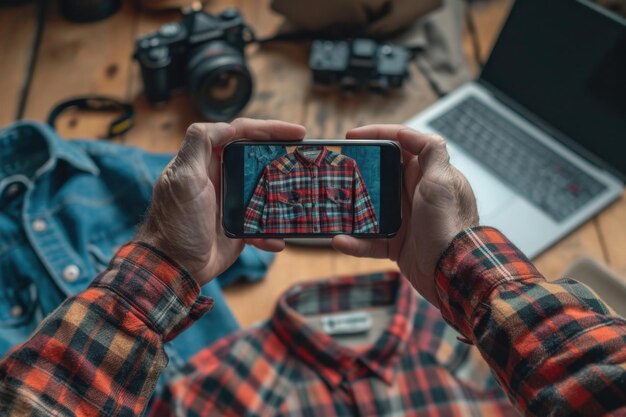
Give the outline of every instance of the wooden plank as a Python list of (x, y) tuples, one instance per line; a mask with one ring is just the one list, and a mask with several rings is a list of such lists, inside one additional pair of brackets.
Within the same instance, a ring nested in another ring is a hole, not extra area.
[(599, 228), (603, 245), (607, 255), (608, 265), (620, 273), (626, 282), (626, 191), (620, 199), (597, 217), (596, 221)]
[[(277, 42), (260, 47), (252, 47), (248, 49), (249, 65), (255, 81), (255, 94), (251, 102), (242, 114), (247, 117), (270, 119), (279, 119), (296, 123), (304, 123), (304, 110), (305, 102), (308, 92), (308, 84), (310, 75), (308, 67), (308, 44), (304, 42)], [(240, 3), (241, 11), (260, 39), (270, 37), (277, 33), (283, 20), (281, 16), (270, 10), (270, 0), (247, 0)]]
[(600, 238), (597, 228), (593, 221), (589, 221), (567, 236), (553, 247), (542, 254), (533, 261), (535, 265), (541, 273), (549, 279), (555, 279), (560, 278), (564, 271), (577, 260), (583, 257), (592, 257), (601, 261), (606, 261), (604, 255)]
[[(130, 64), (130, 72), (127, 89), (127, 99), (133, 103), (136, 113), (136, 125), (124, 138), (124, 143), (157, 152), (175, 152), (179, 147), (186, 129), (190, 124), (199, 119), (198, 115), (186, 95), (176, 95), (167, 103), (157, 106), (150, 104), (143, 93), (144, 88), (138, 63), (133, 60)], [(138, 37), (157, 30), (162, 24), (180, 20), (180, 13), (172, 12), (151, 13), (141, 12), (137, 15), (136, 29), (133, 35), (132, 47), (134, 52), (134, 41)]]
[[(45, 34), (43, 38), (26, 111), (26, 116), (31, 119), (44, 120), (53, 105), (59, 101), (76, 95), (101, 94), (121, 98), (126, 96), (127, 84), (134, 28), (135, 11), (128, 2), (124, 2), (123, 8), (114, 15), (102, 21), (86, 24), (75, 23), (64, 20), (58, 13), (56, 2), (50, 2)], [(110, 115), (80, 113), (80, 118), (70, 112), (59, 120), (57, 127), (62, 136), (71, 137), (98, 137), (106, 133), (106, 127), (111, 119)]]
[(0, 127), (15, 119), (19, 99), (25, 78), (35, 32), (37, 11), (35, 4), (24, 4), (9, 7), (5, 6), (0, 8), (0, 75), (0, 90), (2, 94), (2, 104), (0, 108)]

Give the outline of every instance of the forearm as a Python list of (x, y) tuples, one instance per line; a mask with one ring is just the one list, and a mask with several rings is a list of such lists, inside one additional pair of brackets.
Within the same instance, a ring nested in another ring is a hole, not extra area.
[(211, 307), (211, 300), (201, 297), (197, 284), (171, 261), (161, 254), (141, 244), (131, 244), (122, 248), (107, 270), (97, 277), (87, 290), (67, 300), (44, 321), (28, 341), (12, 350), (0, 363), (0, 415), (95, 415), (140, 415), (151, 395), (159, 375), (168, 362), (163, 349), (163, 342), (171, 339)]
[(599, 416), (619, 410), (626, 411), (626, 322), (611, 313), (607, 306), (583, 285), (571, 280), (547, 282), (524, 256), (497, 231), (485, 228), (465, 232), (456, 239), (441, 259), (436, 273), (437, 287), (443, 316), (467, 338), (475, 344), (492, 368), (501, 384), (521, 411), (529, 415), (574, 415)]

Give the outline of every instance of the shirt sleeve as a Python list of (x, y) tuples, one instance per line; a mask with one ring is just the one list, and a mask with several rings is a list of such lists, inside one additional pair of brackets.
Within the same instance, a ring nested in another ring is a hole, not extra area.
[(268, 169), (267, 166), (264, 170), (262, 175), (257, 184), (246, 210), (244, 218), (244, 233), (257, 233), (262, 232), (262, 222), (263, 214), (267, 198), (268, 190), (267, 173)]
[(162, 345), (173, 338), (211, 308), (213, 301), (200, 295), (197, 283), (171, 260), (153, 248), (141, 243), (130, 243), (121, 249), (111, 262), (108, 269), (98, 276), (87, 290), (65, 301), (41, 323), (38, 329), (26, 342), (10, 351), (0, 362), (0, 416), (102, 416), (120, 416), (141, 415), (152, 393), (160, 373), (168, 363)]
[(439, 261), (436, 272), (436, 283), (442, 316), (467, 339), (476, 345), (493, 370), (499, 382), (519, 410), (530, 416), (589, 416), (626, 415), (626, 321), (616, 315), (586, 286), (571, 279), (548, 282), (521, 252), (497, 230), (483, 227), (465, 230), (455, 239)]
[(356, 233), (378, 233), (379, 227), (374, 207), (370, 196), (367, 190), (359, 169), (355, 165), (354, 178), (354, 191), (353, 232)]

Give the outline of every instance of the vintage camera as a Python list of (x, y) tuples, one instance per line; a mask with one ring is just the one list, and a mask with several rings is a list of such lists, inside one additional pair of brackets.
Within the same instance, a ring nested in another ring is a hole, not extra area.
[(140, 64), (144, 87), (148, 100), (154, 104), (169, 100), (172, 90), (187, 90), (205, 118), (212, 121), (228, 121), (243, 109), (251, 97), (253, 88), (252, 77), (246, 65), (244, 49), (247, 44), (254, 39), (254, 33), (245, 23), (240, 13), (236, 9), (230, 8), (214, 16), (197, 9), (190, 10), (184, 13), (182, 21), (165, 24), (156, 32), (143, 36), (136, 41), (135, 58)]
[(385, 92), (391, 89), (399, 88), (408, 77), (408, 65), (413, 55), (408, 48), (388, 43), (379, 43), (370, 39), (336, 40), (317, 40), (312, 43), (309, 65), (313, 73), (314, 84), (328, 86), (339, 86), (345, 90), (354, 90), (360, 88), (365, 88)]

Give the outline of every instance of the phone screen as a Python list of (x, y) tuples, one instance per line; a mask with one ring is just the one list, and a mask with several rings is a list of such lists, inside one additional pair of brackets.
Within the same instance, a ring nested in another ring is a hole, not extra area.
[(401, 221), (401, 151), (394, 142), (377, 140), (348, 140), (328, 141), (308, 140), (297, 142), (261, 142), (239, 141), (228, 145), (223, 151), (223, 224), (226, 232), (230, 237), (271, 236), (295, 236), (322, 237), (340, 234), (374, 237), (387, 237), (396, 234)]

